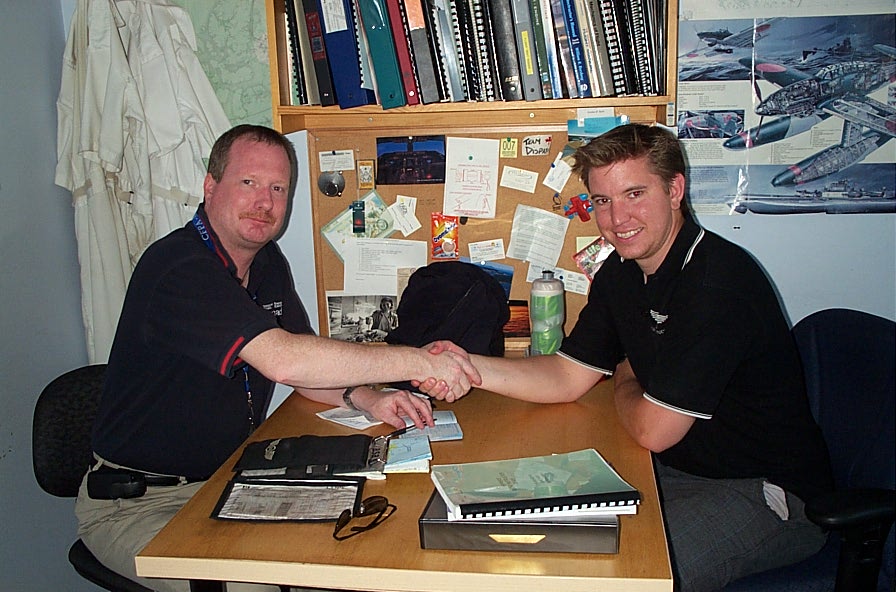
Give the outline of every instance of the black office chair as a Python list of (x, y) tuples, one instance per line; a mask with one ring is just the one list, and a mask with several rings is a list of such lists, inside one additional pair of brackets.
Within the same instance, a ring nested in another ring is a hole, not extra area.
[[(34, 411), (32, 437), (32, 456), (34, 473), (38, 483), (43, 490), (57, 497), (76, 497), (83, 477), (93, 460), (90, 436), (104, 379), (106, 364), (82, 367), (68, 372), (51, 381), (39, 395)], [(98, 560), (79, 538), (69, 550), (68, 560), (82, 577), (111, 592), (154, 592), (149, 589), (109, 569)]]
[(725, 587), (724, 592), (812, 592), (817, 591), (856, 592), (892, 592), (894, 588), (894, 536), (892, 529), (896, 504), (896, 464), (893, 459), (896, 440), (896, 323), (867, 313), (844, 309), (827, 309), (815, 313), (798, 322), (793, 331), (803, 363), (812, 411), (823, 432), (831, 457), (836, 490), (830, 495), (807, 501), (807, 517), (831, 531), (827, 545), (817, 554), (799, 563), (742, 578)]

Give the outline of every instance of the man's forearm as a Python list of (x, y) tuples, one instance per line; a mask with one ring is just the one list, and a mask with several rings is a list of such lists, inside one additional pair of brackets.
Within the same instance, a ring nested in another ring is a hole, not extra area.
[(654, 452), (660, 452), (672, 446), (681, 440), (693, 424), (694, 418), (654, 403), (645, 397), (645, 389), (635, 375), (627, 359), (617, 366), (614, 376), (614, 400), (620, 422), (626, 430), (638, 443)]
[(614, 400), (618, 415), (622, 424), (629, 432), (634, 434), (635, 425), (637, 416), (637, 408), (644, 394), (644, 389), (634, 375), (628, 362), (626, 360), (618, 366), (614, 376)]
[(434, 377), (447, 383), (455, 396), (460, 396), (472, 385), (479, 385), (479, 374), (465, 353), (447, 352), (435, 355), (418, 348), (402, 346), (374, 346), (351, 343), (310, 335), (295, 335), (279, 329), (272, 329), (254, 338), (241, 351), (240, 356), (272, 380), (295, 387), (318, 389), (346, 387), (367, 383), (383, 383)]
[(517, 399), (541, 403), (574, 402), (603, 377), (596, 374), (582, 368), (575, 368), (575, 364), (559, 356), (536, 356), (524, 358), (513, 358), (491, 357), (474, 355), (470, 358), (479, 370), (483, 380), (481, 388)]

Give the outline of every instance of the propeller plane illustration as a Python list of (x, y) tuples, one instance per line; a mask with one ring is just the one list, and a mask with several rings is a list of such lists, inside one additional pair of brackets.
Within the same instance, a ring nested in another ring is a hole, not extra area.
[[(761, 117), (758, 126), (743, 131), (724, 141), (723, 147), (733, 150), (743, 150), (770, 143), (802, 133), (834, 115), (844, 120), (840, 142), (788, 167), (773, 178), (772, 186), (799, 185), (840, 171), (861, 161), (896, 136), (896, 108), (871, 98), (869, 94), (896, 80), (896, 47), (876, 43), (873, 48), (885, 56), (882, 61), (863, 60), (845, 61), (823, 67), (813, 75), (774, 63), (758, 61), (753, 58), (742, 58), (738, 63), (753, 71), (753, 83), (758, 102), (754, 112)], [(780, 88), (763, 98), (757, 83), (760, 78)], [(767, 122), (765, 117), (775, 117)]]
[(697, 31), (696, 34), (703, 48), (699, 46), (685, 55), (689, 57), (693, 57), (701, 53), (705, 54), (720, 53), (731, 54), (736, 49), (744, 49), (753, 47), (755, 43), (767, 35), (775, 22), (781, 20), (780, 18), (770, 18), (757, 23), (736, 33), (732, 33), (728, 28), (704, 31)]

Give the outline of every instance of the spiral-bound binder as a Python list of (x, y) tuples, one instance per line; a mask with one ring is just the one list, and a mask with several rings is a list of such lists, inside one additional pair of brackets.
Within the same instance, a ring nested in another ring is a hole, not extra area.
[(634, 77), (634, 69), (627, 41), (628, 34), (625, 23), (624, 0), (598, 0), (601, 20), (605, 34), (615, 95), (637, 94), (637, 83)]
[(465, 96), (467, 100), (476, 101), (482, 100), (481, 79), (476, 58), (475, 39), (472, 16), (466, 1), (449, 2), (455, 46), (458, 54), (461, 77)]
[(426, 1), (416, 0), (401, 0), (403, 13), (406, 18), (416, 77), (418, 82), (421, 102), (425, 104), (440, 102), (447, 98), (447, 93), (443, 79), (439, 56), (433, 50), (433, 43), (430, 31), (431, 26), (427, 24), (429, 11), (424, 5)]
[(513, 519), (524, 517), (548, 517), (635, 514), (641, 498), (640, 493), (617, 473), (595, 449), (586, 449), (562, 454), (432, 466), (431, 478), (448, 509), (448, 520)]
[(626, 9), (627, 25), (629, 36), (631, 54), (633, 59), (638, 86), (639, 94), (655, 94), (656, 90), (653, 86), (650, 51), (649, 36), (644, 8), (641, 0), (629, 0), (623, 3)]
[(497, 64), (494, 51), (494, 39), (486, 0), (467, 0), (472, 21), (475, 38), (475, 54), (480, 76), (482, 100), (487, 101), (499, 100), (500, 96), (497, 86)]

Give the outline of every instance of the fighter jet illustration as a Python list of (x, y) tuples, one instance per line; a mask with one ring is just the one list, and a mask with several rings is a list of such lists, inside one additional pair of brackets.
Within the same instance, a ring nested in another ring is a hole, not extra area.
[[(789, 167), (774, 177), (771, 184), (778, 186), (802, 184), (842, 170), (861, 161), (896, 135), (896, 108), (872, 99), (868, 95), (896, 78), (896, 47), (878, 44), (873, 47), (889, 58), (884, 61), (846, 61), (827, 66), (812, 75), (776, 64), (765, 62), (754, 63), (751, 58), (740, 59), (740, 64), (754, 71), (754, 86), (759, 102), (754, 111), (761, 117), (759, 125), (726, 140), (722, 146), (734, 150), (746, 149), (773, 142), (802, 133), (833, 115), (844, 119), (840, 143), (829, 147)], [(756, 81), (759, 77), (781, 87), (763, 99)], [(779, 116), (766, 123), (764, 117)]]

